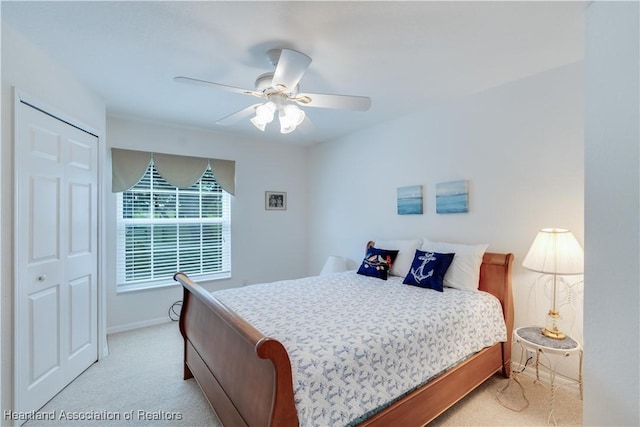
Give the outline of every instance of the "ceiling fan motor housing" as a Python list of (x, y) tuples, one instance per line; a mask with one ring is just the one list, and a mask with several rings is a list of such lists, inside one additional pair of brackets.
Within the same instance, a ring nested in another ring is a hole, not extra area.
[(263, 94), (268, 95), (279, 92), (288, 96), (294, 96), (298, 93), (299, 85), (297, 85), (291, 92), (286, 92), (272, 86), (274, 72), (268, 72), (260, 75), (255, 81), (255, 91)]
[(272, 72), (266, 72), (268, 73), (261, 74), (255, 81), (255, 90), (258, 92), (264, 92), (268, 89), (271, 88), (272, 81), (274, 73)]
[(271, 63), (274, 67), (277, 66), (282, 50), (281, 48), (272, 48), (274, 49), (269, 49), (266, 53), (267, 60)]

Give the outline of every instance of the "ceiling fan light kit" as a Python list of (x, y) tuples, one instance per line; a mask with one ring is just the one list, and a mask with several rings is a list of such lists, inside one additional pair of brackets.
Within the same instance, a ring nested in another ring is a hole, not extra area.
[(305, 118), (305, 114), (303, 110), (299, 109), (296, 105), (288, 104), (284, 108), (280, 109), (279, 114), (279, 119), (281, 126), (281, 133), (285, 134), (293, 131), (299, 125), (303, 122)]
[(253, 105), (218, 120), (215, 124), (224, 125), (232, 124), (241, 119), (256, 114), (249, 121), (259, 130), (264, 131), (267, 124), (272, 122), (277, 110), (282, 134), (293, 132), (305, 120), (306, 114), (296, 104), (310, 107), (343, 109), (358, 111), (366, 111), (370, 108), (371, 102), (370, 98), (358, 96), (305, 93), (299, 93), (299, 82), (311, 63), (311, 58), (303, 53), (290, 49), (272, 49), (267, 52), (267, 58), (275, 67), (275, 71), (262, 74), (255, 80), (255, 90), (249, 90), (203, 80), (180, 76), (174, 77), (174, 81), (185, 83), (208, 86), (224, 90), (267, 99), (266, 103)]
[(267, 124), (273, 121), (274, 113), (276, 109), (276, 104), (270, 101), (256, 107), (256, 115), (251, 119), (251, 123), (260, 130), (263, 132)]
[(293, 104), (287, 103), (286, 99), (277, 92), (269, 96), (269, 101), (263, 104), (258, 105), (255, 110), (256, 114), (250, 121), (259, 130), (264, 131), (267, 124), (272, 122), (276, 111), (278, 111), (279, 120), (281, 127), (280, 132), (284, 134), (289, 133), (295, 130), (297, 126), (301, 124), (305, 117), (305, 112)]

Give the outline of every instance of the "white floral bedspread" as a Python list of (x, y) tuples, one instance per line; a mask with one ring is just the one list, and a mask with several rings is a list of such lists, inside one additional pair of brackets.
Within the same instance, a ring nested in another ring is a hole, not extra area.
[(402, 284), (402, 277), (390, 276), (388, 281), (366, 277), (350, 272), (215, 291), (214, 296), (251, 323), (264, 334), (277, 339), (285, 346), (291, 358), (295, 401), (301, 426), (343, 426), (361, 421), (396, 398), (424, 383), (430, 378), (472, 354), (499, 341), (506, 341), (507, 334), (499, 300), (488, 293), (447, 288), (442, 293), (435, 291)]

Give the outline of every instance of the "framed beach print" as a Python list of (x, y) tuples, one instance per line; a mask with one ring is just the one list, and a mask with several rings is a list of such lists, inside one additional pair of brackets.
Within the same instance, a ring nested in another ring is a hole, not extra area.
[(440, 214), (463, 213), (467, 213), (469, 208), (468, 203), (469, 194), (468, 191), (468, 180), (460, 180), (458, 181), (454, 181), (438, 183), (436, 185), (436, 213)]
[(397, 215), (404, 215), (423, 214), (423, 200), (422, 185), (414, 185), (412, 186), (399, 187), (397, 190)]
[(286, 197), (286, 192), (269, 191), (265, 191), (265, 210), (286, 210), (286, 206), (287, 202)]

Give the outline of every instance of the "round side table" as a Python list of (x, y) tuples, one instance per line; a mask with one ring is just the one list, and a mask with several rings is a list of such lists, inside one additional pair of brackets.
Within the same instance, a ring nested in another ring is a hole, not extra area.
[[(536, 382), (540, 382), (540, 367), (544, 368), (549, 372), (551, 392), (550, 407), (549, 415), (547, 421), (549, 424), (552, 419), (555, 425), (557, 425), (554, 413), (554, 404), (556, 388), (555, 382), (557, 363), (560, 359), (577, 354), (579, 359), (579, 376), (577, 380), (571, 379), (578, 384), (580, 393), (580, 398), (583, 399), (582, 363), (583, 353), (582, 346), (572, 338), (567, 336), (563, 339), (556, 339), (550, 338), (542, 334), (542, 327), (537, 326), (518, 327), (514, 332), (514, 341), (520, 345), (523, 352), (526, 350), (534, 351), (536, 354), (535, 366), (536, 370)], [(544, 363), (539, 359), (544, 358)]]

